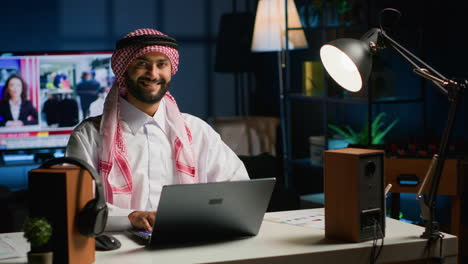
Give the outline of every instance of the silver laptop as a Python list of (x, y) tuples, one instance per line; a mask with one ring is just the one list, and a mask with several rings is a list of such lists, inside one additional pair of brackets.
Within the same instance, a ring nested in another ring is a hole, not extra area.
[(194, 184), (172, 185), (163, 186), (162, 192), (152, 233), (144, 231), (133, 230), (129, 231), (140, 238), (146, 240), (148, 247), (165, 243), (194, 242), (200, 242), (208, 240), (221, 240), (239, 237), (257, 235), (267, 209), (275, 183), (275, 178), (265, 178), (243, 181), (236, 181)]

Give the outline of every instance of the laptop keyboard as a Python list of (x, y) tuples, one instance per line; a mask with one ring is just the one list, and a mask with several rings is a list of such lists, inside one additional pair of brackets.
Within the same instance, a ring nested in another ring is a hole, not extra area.
[(144, 231), (140, 230), (136, 230), (130, 229), (132, 230), (128, 230), (129, 233), (135, 236), (144, 240), (149, 240), (152, 234), (153, 233), (145, 230)]

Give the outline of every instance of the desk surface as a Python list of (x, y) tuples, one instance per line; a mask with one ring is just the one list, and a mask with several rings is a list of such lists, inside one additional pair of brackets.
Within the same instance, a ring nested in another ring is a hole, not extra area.
[[(169, 248), (148, 249), (136, 243), (125, 235), (117, 233), (116, 237), (122, 242), (122, 247), (118, 250), (107, 252), (96, 252), (96, 263), (100, 264), (133, 263), (264, 263), (322, 263), (368, 263), (373, 242), (371, 241), (360, 243), (348, 243), (328, 240), (324, 238), (324, 230), (316, 228), (298, 226), (264, 221), (258, 235), (254, 237), (236, 240), (206, 244), (189, 245)], [(427, 241), (419, 238), (425, 228), (392, 219), (387, 217), (386, 236), (384, 242), (384, 247), (379, 258), (379, 263), (388, 263), (421, 259), (426, 256), (425, 249)], [(446, 258), (446, 263), (456, 263), (457, 249), (457, 237), (445, 233), (443, 251)], [(27, 263), (25, 258), (0, 260), (0, 263)], [(439, 243), (431, 252), (431, 256), (439, 256)], [(276, 213), (267, 213), (270, 217)]]

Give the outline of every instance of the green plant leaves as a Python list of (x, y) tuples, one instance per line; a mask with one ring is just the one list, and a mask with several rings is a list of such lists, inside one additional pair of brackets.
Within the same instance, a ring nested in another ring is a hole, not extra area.
[[(348, 125), (345, 126), (346, 131), (337, 126), (332, 124), (328, 124), (328, 128), (336, 133), (340, 135), (348, 140), (350, 144), (355, 144), (366, 145), (368, 142), (368, 123), (366, 122), (364, 126), (360, 132), (356, 132)], [(394, 126), (398, 123), (398, 119), (393, 120), (388, 126), (384, 128), (384, 122), (383, 120), (386, 114), (384, 112), (380, 112), (375, 118), (371, 124), (371, 137), (372, 139), (371, 144), (383, 144), (383, 140), (384, 138)]]
[(30, 242), (32, 247), (39, 247), (44, 245), (48, 243), (52, 235), (52, 228), (48, 221), (44, 218), (27, 218), (23, 226), (24, 232), (24, 237)]

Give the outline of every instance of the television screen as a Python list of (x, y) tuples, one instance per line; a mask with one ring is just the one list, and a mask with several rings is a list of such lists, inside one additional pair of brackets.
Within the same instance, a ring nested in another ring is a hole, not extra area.
[(35, 54), (31, 53), (15, 54), (1, 54), (0, 59), (0, 150), (22, 150), (52, 148), (64, 148), (73, 129), (78, 124), (85, 118), (102, 114), (104, 98), (115, 80), (110, 66), (111, 52), (92, 52), (76, 53), (59, 53)]

